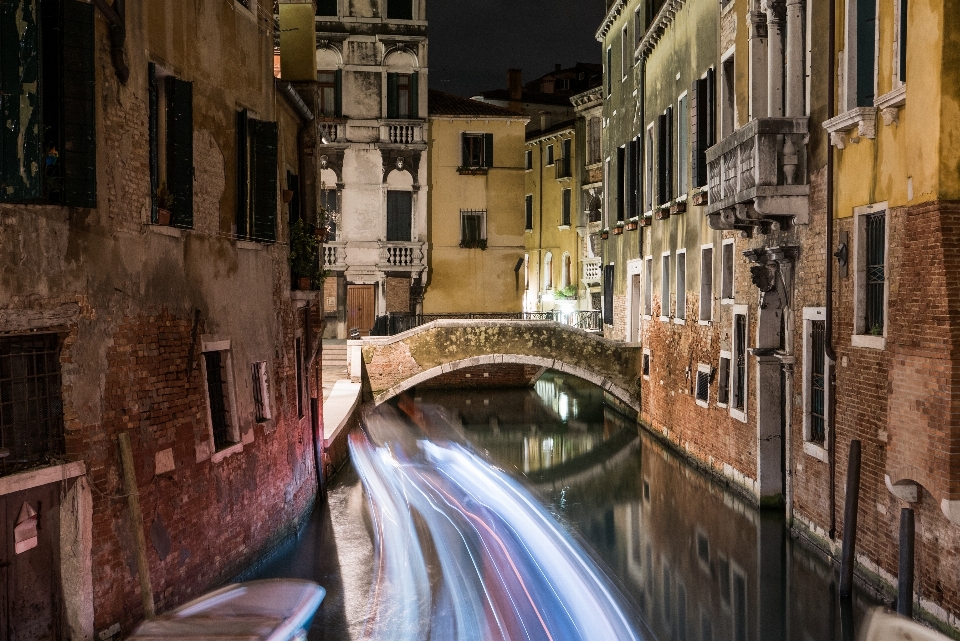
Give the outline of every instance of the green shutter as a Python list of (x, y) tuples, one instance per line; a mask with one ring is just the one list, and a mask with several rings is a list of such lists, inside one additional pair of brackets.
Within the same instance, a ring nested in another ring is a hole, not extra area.
[(397, 73), (387, 73), (387, 118), (398, 118), (399, 110)]
[(236, 175), (236, 237), (242, 239), (247, 238), (249, 232), (248, 225), (248, 202), (249, 184), (248, 161), (248, 116), (246, 108), (237, 112), (236, 123), (236, 140), (237, 152)]
[(4, 123), (0, 130), (0, 201), (20, 201), (39, 198), (41, 194), (41, 172), (43, 168), (41, 109), (39, 90), (39, 45), (38, 3), (34, 0), (1, 0), (0, 5), (0, 123)]
[(657, 118), (657, 134), (658, 138), (657, 151), (657, 201), (654, 205), (659, 205), (665, 203), (667, 199), (667, 128), (665, 115), (659, 115)]
[(158, 138), (159, 96), (158, 80), (156, 74), (156, 65), (151, 62), (148, 66), (148, 125), (149, 147), (149, 163), (151, 198), (151, 222), (158, 223), (158, 205), (157, 194), (159, 186), (159, 142)]
[(342, 118), (342, 69), (337, 69), (335, 72), (335, 87), (334, 91), (335, 97), (335, 110), (334, 115), (338, 118)]
[(857, 90), (857, 106), (873, 107), (874, 91), (875, 38), (876, 20), (876, 0), (856, 0), (857, 30), (857, 62), (857, 76), (856, 80)]
[(491, 169), (494, 165), (493, 133), (484, 133), (484, 166)]
[(414, 72), (410, 78), (410, 112), (409, 117), (413, 119), (419, 118), (419, 72)]
[(899, 43), (899, 80), (906, 83), (907, 42), (908, 16), (908, 0), (900, 0), (900, 20)]
[(666, 134), (666, 165), (665, 169), (666, 175), (666, 188), (667, 196), (666, 200), (672, 200), (674, 192), (674, 130), (673, 111), (672, 107), (668, 107), (665, 114)]
[(462, 158), (461, 167), (470, 167), (470, 162), (469, 151), (467, 141), (467, 135), (463, 133), (461, 135), (461, 154)]
[(96, 138), (94, 40), (94, 5), (68, 1), (63, 3), (63, 87), (62, 96), (63, 148), (60, 153), (60, 160), (63, 164), (64, 205), (79, 207), (96, 207)]
[(276, 122), (266, 122), (250, 119), (250, 127), (252, 148), (251, 163), (253, 218), (253, 237), (259, 241), (272, 242), (276, 240), (277, 215), (278, 157), (278, 127)]
[(193, 134), (192, 83), (171, 77), (167, 79), (168, 100), (167, 119), (167, 156), (169, 189), (173, 198), (172, 225), (184, 228), (193, 228)]

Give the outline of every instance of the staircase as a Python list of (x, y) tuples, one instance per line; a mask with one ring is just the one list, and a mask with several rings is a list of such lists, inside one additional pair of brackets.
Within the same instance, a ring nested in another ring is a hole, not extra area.
[(324, 340), (322, 347), (322, 366), (325, 370), (342, 369), (347, 370), (347, 348), (346, 341), (338, 341)]

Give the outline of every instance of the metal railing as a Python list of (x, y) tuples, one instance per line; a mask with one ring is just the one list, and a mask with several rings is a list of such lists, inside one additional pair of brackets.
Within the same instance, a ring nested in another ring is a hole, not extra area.
[(427, 314), (393, 313), (378, 317), (370, 333), (371, 336), (391, 336), (437, 320), (516, 320), (556, 322), (587, 331), (598, 332), (602, 330), (601, 314), (600, 310), (588, 310), (565, 312), (557, 310), (544, 312), (460, 313)]

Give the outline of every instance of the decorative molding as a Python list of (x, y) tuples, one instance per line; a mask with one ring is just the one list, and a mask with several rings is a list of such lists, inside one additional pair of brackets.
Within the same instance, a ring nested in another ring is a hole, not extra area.
[(676, 15), (684, 4), (685, 0), (667, 0), (651, 24), (636, 50), (635, 56), (635, 60), (641, 59), (645, 60), (655, 48), (664, 33), (673, 21)]
[(905, 106), (906, 98), (906, 84), (903, 84), (893, 90), (875, 99), (874, 106), (880, 109), (883, 120), (885, 126), (890, 126), (895, 124), (899, 124), (899, 111)]
[(600, 104), (603, 100), (603, 86), (598, 86), (576, 95), (569, 99), (576, 109), (584, 109), (594, 105), (592, 103)]
[(622, 13), (626, 5), (625, 0), (617, 0), (608, 12), (605, 18), (595, 36), (596, 40), (602, 43), (613, 24), (619, 17)]
[[(830, 135), (831, 144), (843, 150), (848, 143), (859, 143), (861, 138), (876, 139), (876, 129), (877, 107), (857, 107), (824, 122), (823, 127)], [(857, 129), (857, 134), (853, 135), (853, 129)]]

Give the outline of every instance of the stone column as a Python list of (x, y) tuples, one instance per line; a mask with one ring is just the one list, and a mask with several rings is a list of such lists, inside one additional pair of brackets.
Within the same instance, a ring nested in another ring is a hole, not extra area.
[(749, 74), (750, 82), (749, 95), (751, 119), (763, 118), (767, 116), (767, 26), (765, 14), (759, 11), (752, 11), (748, 13)]
[(783, 497), (783, 470), (782, 397), (782, 364), (780, 358), (770, 350), (757, 349), (753, 351), (757, 361), (757, 436), (758, 440), (757, 481), (761, 507), (780, 507)]
[(805, 9), (803, 0), (786, 0), (786, 117), (800, 117), (804, 115), (805, 99), (805, 56), (803, 35), (804, 31), (804, 17)]
[(784, 17), (785, 9), (784, 0), (766, 0), (765, 7), (768, 28), (767, 63), (768, 117), (781, 117), (785, 114), (783, 108), (784, 88)]

